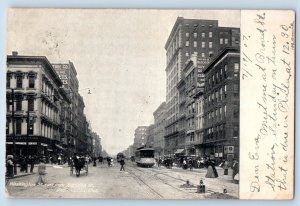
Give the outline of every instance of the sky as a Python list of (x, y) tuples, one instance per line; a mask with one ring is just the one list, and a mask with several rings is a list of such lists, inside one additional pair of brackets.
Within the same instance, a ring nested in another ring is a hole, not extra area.
[[(19, 55), (29, 55), (46, 56), (51, 63), (66, 63), (70, 60), (75, 66), (79, 83), (79, 93), (83, 96), (85, 104), (85, 113), (93, 131), (97, 132), (101, 137), (103, 149), (110, 154), (115, 154), (125, 149), (133, 142), (135, 129), (139, 126), (146, 126), (154, 123), (153, 113), (166, 98), (166, 54), (164, 46), (175, 22), (177, 17), (219, 20), (219, 26), (240, 27), (240, 11), (234, 10), (135, 10), (87, 9), (83, 10), (77, 9), (66, 10), (62, 9), (11, 9), (8, 13), (7, 44), (7, 55), (14, 51), (18, 51)], [(87, 92), (86, 88), (90, 88), (91, 94)]]

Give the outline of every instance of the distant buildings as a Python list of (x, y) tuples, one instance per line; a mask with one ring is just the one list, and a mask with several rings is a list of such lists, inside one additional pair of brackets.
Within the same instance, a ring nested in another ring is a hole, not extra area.
[(92, 139), (86, 118), (83, 112), (84, 104), (82, 97), (78, 93), (78, 81), (76, 77), (76, 71), (72, 63), (66, 64), (58, 64), (52, 65), (45, 56), (20, 56), (17, 52), (7, 56), (7, 71), (6, 94), (7, 103), (6, 120), (6, 154), (14, 154), (18, 157), (22, 155), (36, 155), (47, 158), (61, 154), (67, 157), (71, 155), (75, 152), (87, 153), (91, 154), (93, 150)]
[(156, 158), (164, 156), (165, 144), (164, 138), (165, 132), (165, 128), (166, 110), (166, 104), (164, 101), (154, 112), (153, 114), (154, 118), (154, 126), (153, 143), (153, 147), (155, 150), (155, 154), (154, 154)]
[(135, 150), (140, 147), (144, 147), (146, 145), (148, 133), (148, 126), (138, 126), (135, 131), (134, 137), (134, 141), (133, 146), (134, 150)]

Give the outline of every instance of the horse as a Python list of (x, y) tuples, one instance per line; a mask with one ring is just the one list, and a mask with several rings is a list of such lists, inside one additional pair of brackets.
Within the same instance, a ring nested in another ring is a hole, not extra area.
[(74, 163), (76, 174), (77, 178), (78, 177), (80, 176), (80, 172), (83, 167), (84, 167), (85, 163), (85, 158), (75, 157), (74, 159)]

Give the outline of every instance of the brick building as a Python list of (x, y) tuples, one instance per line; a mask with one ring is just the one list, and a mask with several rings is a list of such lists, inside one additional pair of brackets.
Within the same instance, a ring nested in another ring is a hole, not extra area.
[(167, 114), (165, 130), (166, 130), (165, 139), (166, 146), (170, 154), (174, 154), (182, 140), (181, 141), (182, 136), (179, 136), (179, 92), (177, 87), (182, 75), (182, 72), (185, 66), (186, 61), (193, 55), (198, 56), (199, 68), (204, 68), (210, 61), (214, 57), (223, 49), (228, 46), (235, 46), (239, 45), (239, 28), (219, 27), (217, 20), (186, 19), (178, 17), (165, 45), (167, 61), (166, 64), (167, 88), (166, 105)]
[(240, 81), (239, 77), (240, 63), (240, 53), (239, 49), (233, 48), (226, 48), (204, 69), (205, 79), (204, 104), (204, 139), (205, 153), (208, 155), (213, 154), (217, 158), (225, 158), (230, 159), (239, 157), (239, 89)]
[(164, 142), (165, 128), (166, 110), (166, 103), (164, 102), (162, 103), (161, 103), (159, 107), (155, 110), (153, 114), (154, 118), (154, 134), (153, 147), (155, 151), (155, 154), (154, 154), (156, 158), (164, 156), (165, 140)]
[(138, 148), (146, 145), (148, 133), (148, 126), (138, 126), (135, 131), (134, 138), (134, 139), (133, 147), (134, 153), (137, 148)]

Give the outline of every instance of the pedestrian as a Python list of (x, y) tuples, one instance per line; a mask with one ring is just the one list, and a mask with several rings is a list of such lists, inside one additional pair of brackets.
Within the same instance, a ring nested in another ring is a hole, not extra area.
[(111, 159), (112, 158), (108, 157), (107, 158), (108, 167), (112, 166), (111, 165)]
[(8, 178), (13, 178), (14, 176), (14, 169), (13, 171), (14, 164), (13, 159), (13, 155), (8, 155), (7, 157), (6, 166), (6, 170), (7, 168), (6, 174)]
[(182, 162), (183, 167), (182, 165), (183, 169), (187, 169), (187, 163), (186, 159), (183, 159), (183, 164)]
[(34, 167), (35, 159), (33, 156), (29, 155), (28, 160), (28, 162), (30, 166), (30, 173), (34, 173), (33, 172)]
[(96, 167), (97, 166), (96, 163), (96, 159), (97, 161), (96, 157), (93, 157), (93, 166)]
[(60, 154), (58, 157), (58, 165), (61, 165), (62, 161), (62, 158)]
[(225, 159), (223, 165), (222, 164), (224, 171), (224, 175), (228, 175), (229, 163), (227, 159)]
[(45, 159), (42, 159), (40, 162), (39, 166), (38, 167), (38, 180), (36, 181), (36, 185), (42, 184), (44, 185), (46, 183), (45, 178), (46, 174), (46, 170)]
[(208, 178), (217, 178), (218, 176), (217, 169), (216, 171), (215, 165), (215, 161), (213, 159), (209, 159), (207, 162), (208, 168), (207, 167), (207, 172), (205, 177)]
[(192, 171), (193, 165), (193, 160), (190, 158), (188, 162), (190, 171)]
[(237, 160), (235, 159), (234, 158), (232, 166), (233, 172), (232, 177), (234, 182), (237, 183), (239, 180), (239, 164)]
[(197, 161), (197, 168), (200, 168), (200, 163), (201, 163), (199, 158)]
[(158, 166), (159, 168), (162, 163), (162, 161), (160, 157), (158, 160)]
[(120, 161), (120, 165), (121, 165), (120, 171), (123, 171), (121, 170), (125, 171), (124, 164), (125, 166), (125, 161), (123, 157), (122, 157)]

